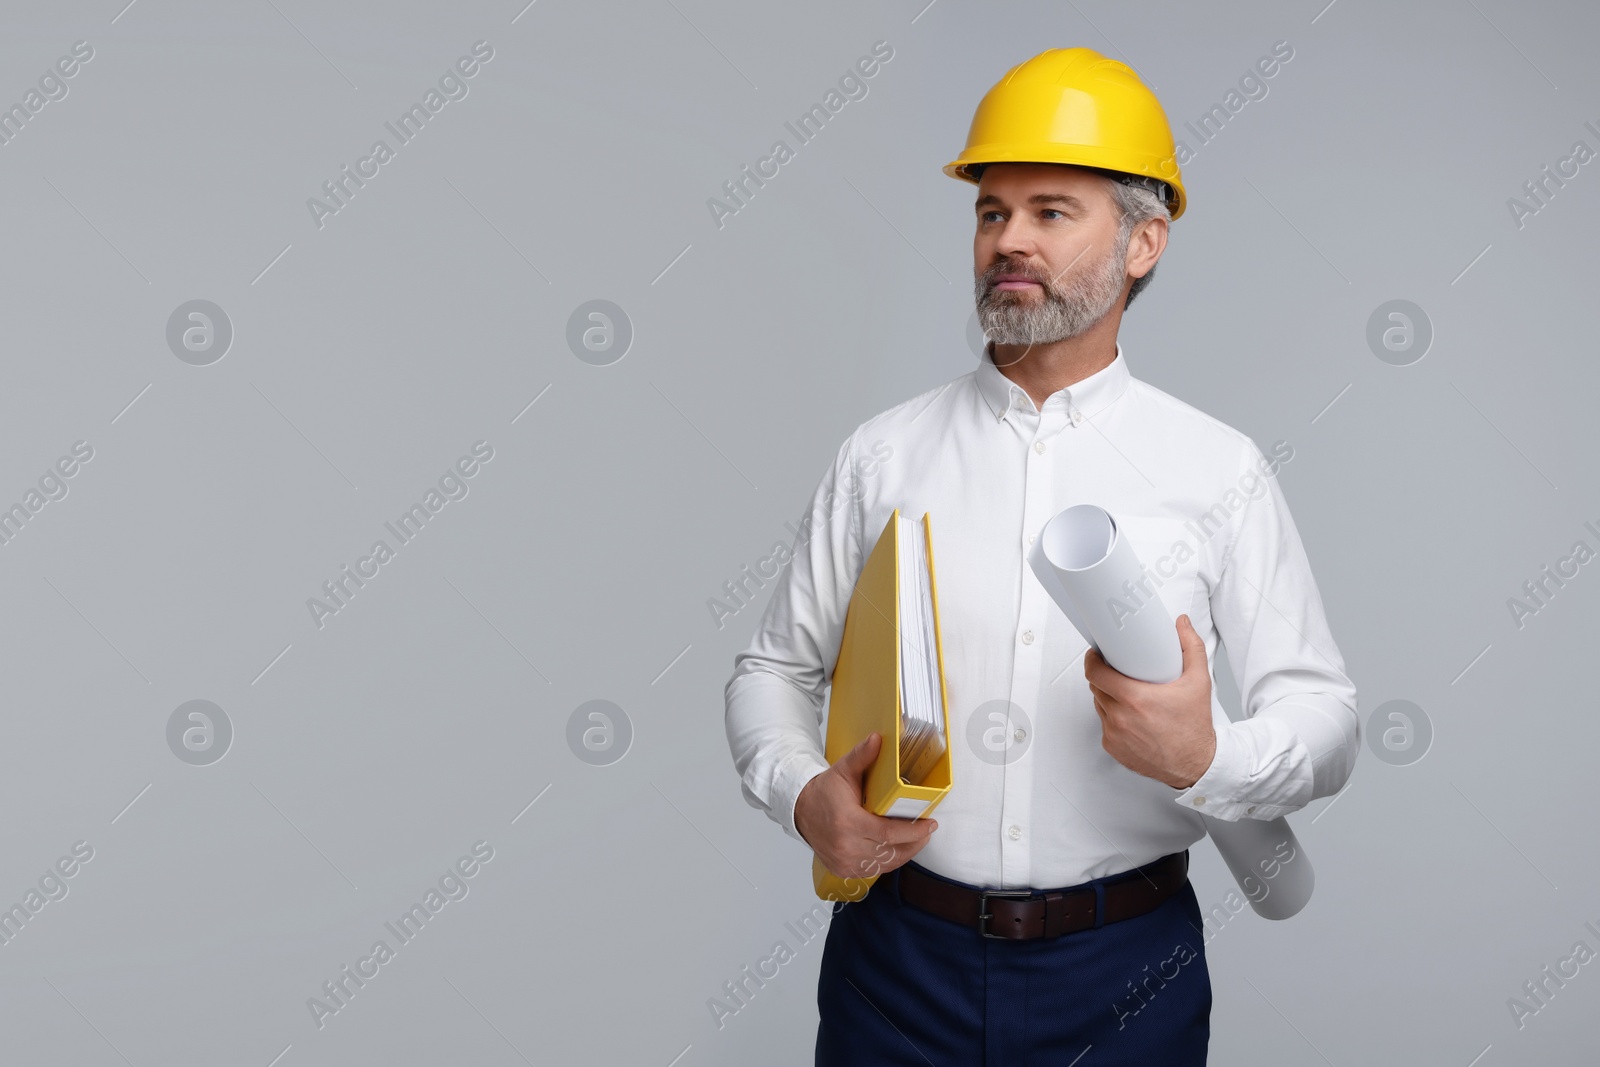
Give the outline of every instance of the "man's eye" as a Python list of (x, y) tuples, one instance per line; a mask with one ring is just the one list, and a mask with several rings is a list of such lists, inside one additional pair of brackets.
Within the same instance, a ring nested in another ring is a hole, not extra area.
[(990, 211), (982, 214), (979, 218), (983, 221), (989, 221), (992, 217), (1001, 214), (997, 211)]
[(1059, 215), (1065, 217), (1063, 213), (1057, 209), (1044, 209), (1044, 213)]

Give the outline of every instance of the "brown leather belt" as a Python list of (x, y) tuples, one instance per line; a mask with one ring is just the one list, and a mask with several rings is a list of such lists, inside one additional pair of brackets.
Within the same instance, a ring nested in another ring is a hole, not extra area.
[(1052, 890), (972, 890), (937, 878), (912, 863), (898, 869), (900, 899), (932, 914), (976, 930), (985, 937), (1013, 940), (1050, 938), (1143, 915), (1163, 903), (1187, 882), (1188, 858), (1187, 849), (1115, 877), (1103, 885), (1104, 906), (1097, 923), (1095, 888)]

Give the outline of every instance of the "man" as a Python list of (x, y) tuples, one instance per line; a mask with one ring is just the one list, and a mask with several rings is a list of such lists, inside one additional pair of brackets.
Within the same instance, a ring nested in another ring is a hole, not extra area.
[[(1133, 71), (1086, 48), (1049, 50), (1012, 70), (980, 103), (964, 153), (945, 172), (977, 184), (974, 266), (978, 316), (989, 341), (976, 370), (864, 421), (840, 448), (749, 647), (738, 655), (726, 695), (728, 738), (745, 795), (843, 877), (879, 876), (865, 899), (837, 907), (821, 961), (817, 1064), (1203, 1065), (1212, 1003), (1200, 909), (1187, 875), (1187, 847), (1206, 833), (1201, 817), (1273, 819), (1341, 789), (1360, 747), (1356, 700), (1275, 472), (1285, 450), (1265, 455), (1249, 437), (1134, 377), (1117, 340), (1122, 314), (1149, 281), (1186, 200), (1164, 112)], [(820, 718), (854, 582), (891, 509), (930, 518), (938, 585), (954, 785), (930, 820), (881, 818), (862, 807), (862, 777), (882, 748), (875, 734), (830, 767), (822, 757)], [(1148, 570), (1151, 591), (1175, 617), (1184, 673), (1166, 686), (1140, 682), (1117, 673), (1079, 635), (1031, 573), (1026, 554), (1051, 516), (1080, 501), (1105, 506)], [(1232, 723), (1213, 691), (1211, 669), (1222, 643), (1247, 715)]]

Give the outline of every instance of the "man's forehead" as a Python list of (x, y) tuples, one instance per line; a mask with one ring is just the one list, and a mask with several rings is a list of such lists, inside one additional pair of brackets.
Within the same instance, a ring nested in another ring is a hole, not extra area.
[[(1054, 201), (1066, 203), (1070, 206), (1084, 207), (1104, 195), (1104, 176), (1089, 170), (1065, 164), (1013, 164), (989, 164), (980, 176), (978, 204), (1008, 202), (1043, 204)], [(995, 167), (1006, 167), (1007, 171), (995, 172)]]
[(1033, 192), (1022, 189), (1008, 195), (1001, 195), (1001, 190), (981, 190), (974, 206), (978, 209), (1003, 206), (1012, 203), (1025, 203), (1032, 206), (1057, 206), (1081, 211), (1090, 210), (1091, 202), (1084, 197), (1075, 195), (1060, 187), (1047, 187)]

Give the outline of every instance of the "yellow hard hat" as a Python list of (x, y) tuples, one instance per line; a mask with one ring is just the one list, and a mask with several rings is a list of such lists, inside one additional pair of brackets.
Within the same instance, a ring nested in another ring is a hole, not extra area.
[(1165, 199), (1172, 219), (1177, 220), (1187, 205), (1170, 126), (1157, 98), (1130, 67), (1086, 47), (1047, 50), (1012, 68), (979, 102), (962, 155), (942, 169), (947, 175), (977, 184), (981, 164), (1003, 162), (1039, 162), (1079, 165), (1154, 180)]

